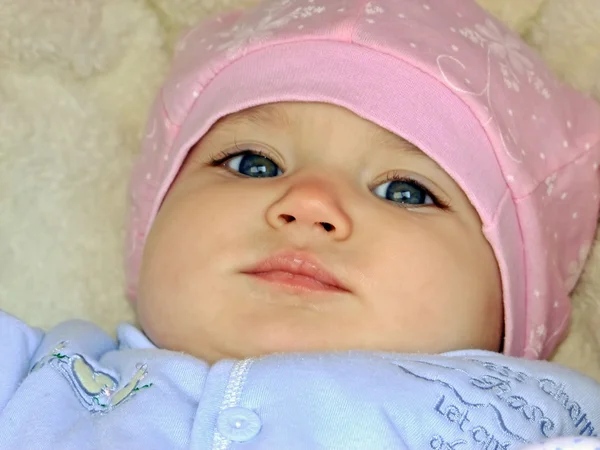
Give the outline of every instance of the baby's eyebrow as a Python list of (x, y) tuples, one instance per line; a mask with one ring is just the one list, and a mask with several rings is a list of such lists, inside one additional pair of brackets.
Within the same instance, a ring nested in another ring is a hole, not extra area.
[(373, 131), (369, 137), (374, 145), (393, 149), (399, 149), (413, 156), (422, 157), (429, 159), (427, 155), (415, 145), (403, 138), (383, 128), (378, 128)]
[[(250, 123), (259, 126), (268, 126), (280, 129), (289, 129), (291, 126), (291, 120), (284, 109), (275, 104), (265, 104), (254, 107), (229, 115), (225, 123), (229, 126), (234, 126), (240, 124), (246, 124)], [(405, 139), (381, 127), (377, 126), (368, 137), (370, 143), (377, 147), (381, 147), (396, 150), (400, 150), (412, 156), (429, 159), (426, 154), (416, 146)]]
[(262, 126), (266, 125), (278, 128), (290, 128), (290, 119), (284, 109), (274, 104), (265, 104), (238, 112), (227, 116), (227, 125), (235, 125), (249, 122), (255, 125)]

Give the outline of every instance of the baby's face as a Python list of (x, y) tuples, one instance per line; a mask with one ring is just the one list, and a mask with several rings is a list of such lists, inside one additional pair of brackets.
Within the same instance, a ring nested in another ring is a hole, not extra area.
[(500, 276), (492, 250), (482, 234), (479, 216), (457, 184), (433, 161), (409, 143), (342, 108), (323, 104), (282, 103), (257, 108), (222, 119), (193, 149), (160, 210), (147, 241), (143, 259), (137, 307), (139, 318), (146, 333), (159, 347), (185, 352), (211, 362), (226, 358), (243, 358), (277, 352), (361, 349), (433, 353), (466, 348), (499, 350), (504, 326)]

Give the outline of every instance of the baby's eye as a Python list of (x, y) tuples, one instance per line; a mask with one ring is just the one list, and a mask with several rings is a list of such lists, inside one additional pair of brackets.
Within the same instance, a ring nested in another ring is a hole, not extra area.
[(223, 163), (227, 166), (227, 167), (246, 176), (256, 178), (266, 178), (279, 176), (283, 173), (276, 163), (266, 156), (253, 151), (245, 151), (231, 157)]
[(436, 205), (437, 201), (434, 195), (427, 189), (419, 183), (414, 180), (408, 179), (399, 179), (386, 182), (376, 187), (373, 191), (376, 195), (384, 199), (408, 206), (425, 206)]

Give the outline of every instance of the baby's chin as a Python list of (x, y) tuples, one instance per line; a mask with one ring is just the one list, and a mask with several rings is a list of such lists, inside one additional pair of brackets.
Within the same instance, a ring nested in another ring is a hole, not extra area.
[(437, 354), (455, 350), (476, 349), (499, 351), (498, 340), (470, 334), (458, 338), (456, 332), (445, 340), (437, 336), (427, 335), (417, 338), (411, 335), (398, 333), (391, 336), (382, 332), (377, 333), (372, 330), (359, 330), (355, 328), (345, 333), (343, 329), (333, 331), (331, 327), (313, 326), (296, 326), (284, 321), (279, 321), (243, 326), (239, 323), (225, 331), (223, 326), (163, 326), (165, 322), (157, 321), (162, 326), (152, 329), (143, 328), (147, 335), (157, 347), (167, 350), (182, 352), (212, 364), (222, 360), (240, 360), (284, 353), (325, 353), (347, 351), (368, 351), (398, 353), (422, 353)]
[(155, 343), (159, 347), (164, 349), (183, 352), (202, 360), (211, 365), (223, 360), (239, 360), (285, 354), (322, 353), (353, 351), (369, 351), (399, 353), (424, 353), (435, 354), (458, 349), (440, 348), (429, 348), (411, 345), (403, 346), (389, 346), (370, 344), (345, 343), (315, 342), (297, 340), (293, 342), (277, 341), (256, 341), (246, 340), (238, 342), (222, 339), (213, 345), (209, 345), (205, 342), (197, 342), (193, 344), (188, 342), (182, 343), (171, 343), (163, 345)]
[(266, 342), (256, 341), (234, 342), (222, 340), (214, 345), (207, 345), (207, 343), (198, 342), (194, 343), (186, 342), (153, 342), (159, 348), (172, 351), (183, 352), (206, 362), (211, 365), (223, 360), (242, 360), (250, 358), (266, 357), (271, 355), (299, 353), (324, 353), (354, 350), (384, 350), (378, 349), (359, 348), (355, 345), (332, 344), (322, 343), (321, 344), (302, 342), (295, 342), (291, 343), (281, 342)]
[(286, 345), (282, 343), (266, 342), (259, 342), (253, 343), (247, 342), (239, 346), (232, 346), (222, 345), (215, 347), (204, 347), (192, 348), (190, 352), (192, 355), (207, 362), (211, 365), (222, 360), (244, 360), (242, 359), (265, 357), (271, 355), (301, 353), (326, 353), (331, 352), (352, 350), (351, 346), (308, 345), (300, 343), (296, 343), (291, 345)]

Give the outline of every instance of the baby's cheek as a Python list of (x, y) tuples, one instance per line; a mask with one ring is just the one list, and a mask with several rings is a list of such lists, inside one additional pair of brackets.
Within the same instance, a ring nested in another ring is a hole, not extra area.
[(482, 316), (482, 337), (485, 341), (487, 349), (497, 351), (500, 347), (504, 330), (504, 310), (502, 284), (500, 272), (493, 252), (485, 240), (478, 248), (478, 258), (475, 259), (474, 278), (473, 284), (477, 286), (477, 291), (480, 297), (472, 299), (472, 303), (476, 301)]
[(164, 348), (164, 337), (165, 333), (163, 328), (164, 322), (161, 323), (159, 317), (165, 317), (160, 307), (158, 307), (153, 303), (152, 299), (140, 295), (136, 304), (136, 317), (143, 331), (154, 344), (161, 348)]
[(500, 351), (504, 334), (504, 307), (501, 293), (497, 292), (493, 292), (486, 300), (485, 303), (487, 307), (484, 317), (484, 328), (482, 337), (485, 341), (486, 347), (484, 348), (494, 351)]
[(487, 279), (484, 274), (474, 272), (475, 276), (462, 287), (462, 295), (458, 301), (461, 305), (456, 307), (456, 311), (462, 311), (462, 317), (456, 328), (461, 330), (465, 345), (470, 347), (495, 351), (499, 350), (503, 332), (503, 306), (501, 294), (495, 290), (493, 280)]
[(502, 336), (503, 310), (500, 282), (494, 258), (485, 243), (478, 242), (478, 239), (472, 239), (470, 247), (465, 241), (447, 241), (446, 245), (440, 245), (437, 252), (431, 247), (430, 253), (439, 258), (438, 264), (431, 264), (432, 286), (427, 295), (431, 305), (430, 316), (435, 318), (438, 329), (442, 332), (439, 338), (454, 340), (454, 348), (478, 348), (497, 350)]

